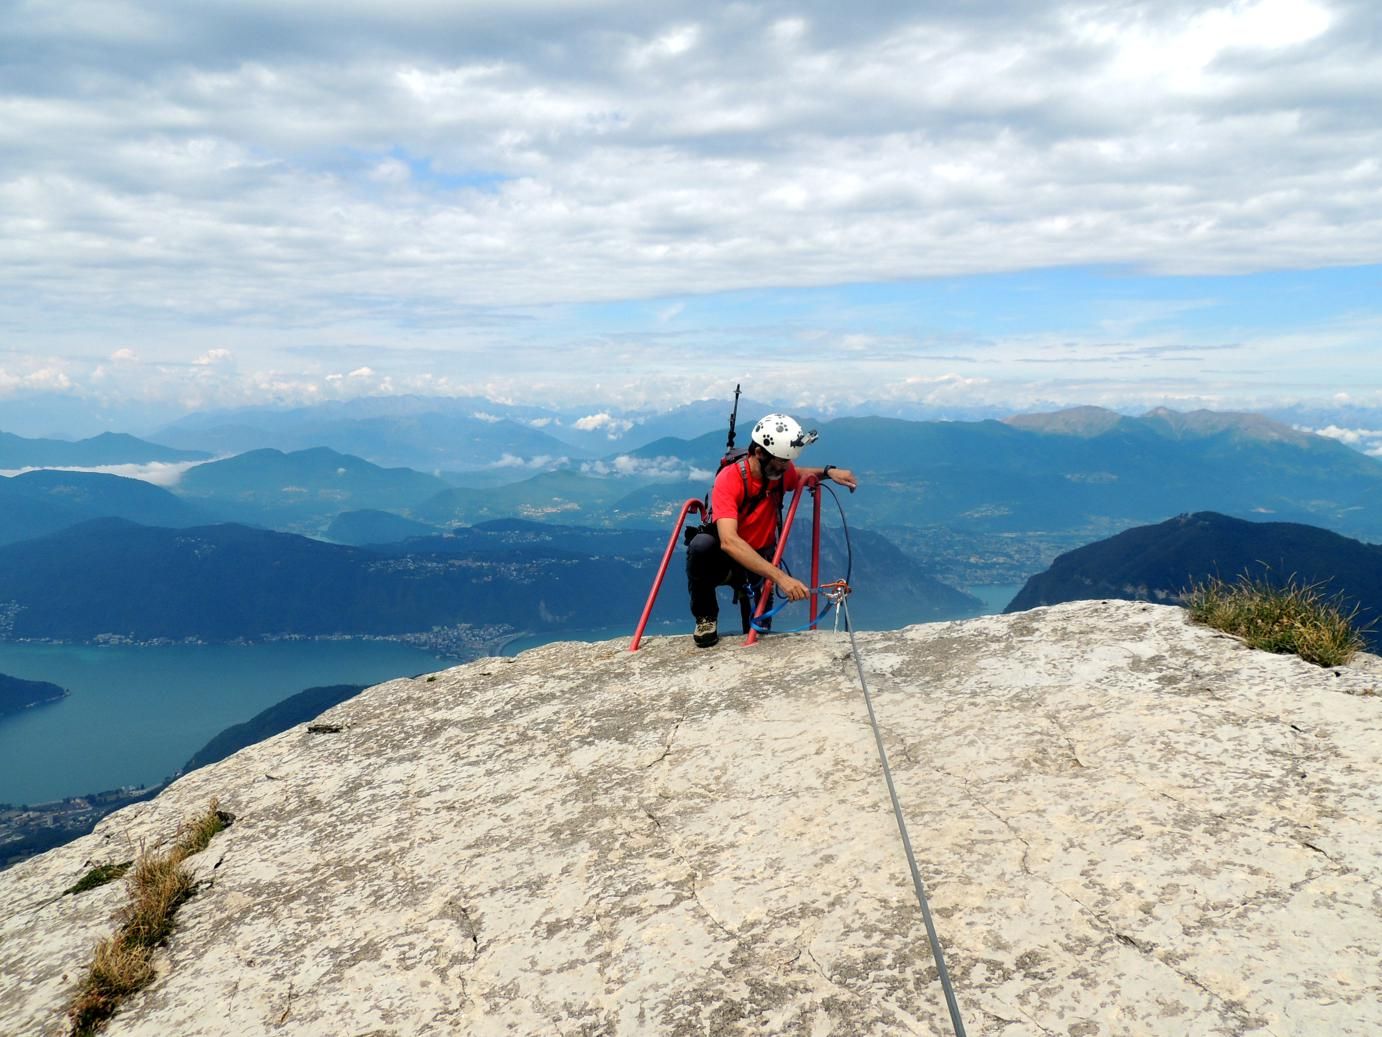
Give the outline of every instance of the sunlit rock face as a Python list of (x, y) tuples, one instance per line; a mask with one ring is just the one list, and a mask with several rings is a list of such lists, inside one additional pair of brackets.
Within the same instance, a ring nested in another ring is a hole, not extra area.
[[(236, 821), (193, 861), (201, 884), (158, 957), (158, 977), (111, 1020), (110, 1035), (387, 1034), (946, 1034), (950, 1025), (891, 811), (846, 634), (822, 633), (696, 650), (688, 637), (652, 639), (632, 655), (624, 642), (561, 644), (373, 688), (320, 718), (182, 779), (154, 800), (111, 815), (92, 835), (0, 874), (0, 1034), (57, 1034), (94, 940), (113, 931), (123, 884), (60, 897), (93, 861), (122, 860), (165, 839), (214, 795)], [(1125, 602), (1080, 602), (1014, 615), (858, 635), (858, 645), (967, 1028), (977, 1034), (1372, 1035), (1382, 1031), (1382, 832), (1382, 675), (1374, 657), (1335, 671), (1253, 651), (1186, 620), (1181, 609)]]

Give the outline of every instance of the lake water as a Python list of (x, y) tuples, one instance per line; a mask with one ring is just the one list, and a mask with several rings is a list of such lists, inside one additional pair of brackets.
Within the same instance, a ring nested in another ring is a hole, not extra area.
[(984, 602), (985, 608), (982, 614), (999, 614), (1022, 589), (1025, 584), (1015, 584), (1013, 585), (981, 585), (964, 587), (963, 590), (979, 598)]
[(65, 700), (0, 719), (0, 802), (35, 803), (130, 785), (156, 785), (177, 771), (188, 758), (219, 732), (308, 687), (336, 684), (373, 684), (399, 676), (430, 672), (455, 664), (432, 653), (406, 645), (383, 641), (295, 641), (247, 645), (122, 646), (0, 645), (0, 673), (57, 684), (72, 692)]

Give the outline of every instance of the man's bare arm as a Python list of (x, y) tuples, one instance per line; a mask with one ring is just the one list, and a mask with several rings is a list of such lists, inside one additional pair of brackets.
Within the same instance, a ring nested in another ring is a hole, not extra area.
[(748, 571), (771, 580), (791, 600), (801, 600), (809, 595), (805, 585), (763, 558), (737, 534), (737, 518), (723, 518), (715, 520), (721, 548), (733, 561)]
[[(840, 484), (848, 488), (851, 492), (857, 488), (857, 478), (851, 470), (832, 465), (829, 480)], [(801, 477), (814, 476), (821, 478), (824, 468), (796, 466), (797, 473)]]

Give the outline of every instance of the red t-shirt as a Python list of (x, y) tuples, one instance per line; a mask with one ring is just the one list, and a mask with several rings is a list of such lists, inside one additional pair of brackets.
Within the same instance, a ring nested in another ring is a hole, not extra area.
[[(775, 542), (779, 495), (776, 490), (771, 490), (748, 515), (740, 515), (741, 505), (762, 492), (763, 482), (754, 475), (753, 468), (745, 457), (742, 461), (746, 470), (742, 479), (738, 462), (726, 466), (716, 475), (711, 496), (711, 514), (716, 518), (738, 517), (738, 535), (756, 551), (760, 551)], [(789, 463), (781, 480), (782, 493), (795, 491), (801, 483), (795, 466)]]

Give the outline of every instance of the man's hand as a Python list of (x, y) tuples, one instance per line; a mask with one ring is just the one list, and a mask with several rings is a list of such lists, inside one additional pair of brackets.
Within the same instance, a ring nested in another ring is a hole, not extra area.
[(803, 583), (790, 575), (784, 574), (783, 579), (775, 584), (789, 600), (794, 601), (803, 600), (809, 596), (809, 591)]
[(846, 487), (852, 492), (856, 489), (858, 484), (856, 476), (851, 470), (832, 466), (829, 476), (830, 481), (838, 483)]

